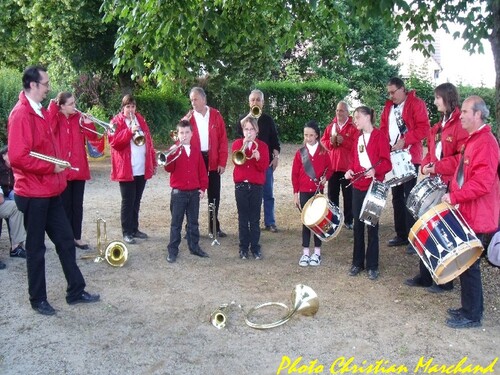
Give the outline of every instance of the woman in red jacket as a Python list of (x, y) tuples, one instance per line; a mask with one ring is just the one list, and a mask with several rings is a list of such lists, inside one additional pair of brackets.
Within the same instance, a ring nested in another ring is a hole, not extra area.
[(111, 149), (112, 168), (111, 173), (111, 180), (119, 182), (122, 199), (121, 206), (121, 223), (124, 242), (130, 244), (136, 243), (135, 238), (146, 239), (149, 235), (139, 230), (139, 215), (141, 198), (147, 181), (155, 174), (156, 164), (155, 152), (149, 128), (144, 118), (136, 110), (136, 101), (132, 95), (125, 95), (122, 100), (122, 111), (113, 118), (112, 122), (115, 126), (115, 131), (109, 135), (109, 142)]
[(235, 163), (233, 174), (233, 179), (235, 183), (235, 193), (238, 215), (239, 239), (239, 254), (241, 259), (248, 259), (249, 248), (256, 260), (262, 259), (260, 240), (260, 221), (261, 205), (263, 193), (263, 186), (265, 182), (267, 168), (269, 165), (269, 157), (268, 146), (262, 141), (256, 138), (258, 133), (258, 128), (257, 119), (247, 116), (241, 121), (244, 137), (234, 141), (232, 145), (232, 152), (240, 150), (244, 153), (245, 157), (244, 163), (240, 165)]
[(76, 111), (75, 99), (72, 93), (68, 92), (59, 92), (55, 100), (51, 101), (48, 108), (54, 131), (61, 151), (62, 159), (68, 161), (72, 167), (79, 169), (68, 169), (64, 172), (67, 179), (67, 186), (61, 195), (66, 214), (73, 230), (75, 246), (84, 250), (88, 249), (89, 245), (83, 242), (81, 238), (82, 231), (83, 209), (83, 204), (85, 185), (86, 181), (91, 179), (86, 149), (86, 139), (96, 140), (98, 137), (94, 124), (87, 118)]
[(374, 226), (368, 226), (368, 242), (365, 255), (364, 229), (366, 225), (359, 219), (362, 206), (368, 190), (373, 179), (383, 182), (386, 173), (392, 169), (390, 158), (390, 146), (384, 134), (378, 129), (373, 127), (374, 117), (374, 110), (362, 105), (354, 111), (354, 123), (360, 134), (353, 148), (353, 156), (350, 168), (345, 175), (345, 179), (352, 179), (354, 175), (364, 173), (365, 176), (353, 181), (353, 201), (354, 233), (353, 260), (349, 275), (356, 276), (365, 268), (365, 257), (369, 280), (376, 280), (379, 275), (378, 265), (379, 257), (379, 227), (378, 223)]
[[(304, 125), (304, 146), (296, 152), (292, 167), (292, 183), (294, 194), (294, 202), (297, 207), (304, 207), (308, 200), (314, 196), (319, 191), (321, 193), (326, 182), (331, 176), (331, 167), (330, 158), (328, 152), (319, 141), (320, 137), (320, 132), (318, 124), (313, 120)], [(299, 266), (319, 266), (321, 262), (321, 248), (322, 240), (316, 235), (314, 235), (314, 254), (310, 255), (309, 244), (310, 246), (311, 229), (303, 224), (302, 229), (302, 241), (303, 253), (299, 261)]]
[[(435, 96), (434, 104), (436, 105), (438, 111), (442, 113), (441, 120), (431, 128), (428, 138), (428, 151), (422, 162), (421, 174), (434, 176), (439, 175), (444, 184), (449, 185), (458, 164), (458, 160), (456, 156), (460, 153), (462, 146), (468, 137), (468, 133), (462, 126), (460, 118), (459, 95), (455, 86), (450, 83), (443, 83), (435, 88), (434, 92)], [(434, 284), (430, 273), (424, 264), (420, 259), (420, 273), (414, 277), (405, 281), (406, 285), (414, 287), (429, 287), (428, 291), (438, 293), (447, 290), (453, 289), (453, 281), (440, 285)]]

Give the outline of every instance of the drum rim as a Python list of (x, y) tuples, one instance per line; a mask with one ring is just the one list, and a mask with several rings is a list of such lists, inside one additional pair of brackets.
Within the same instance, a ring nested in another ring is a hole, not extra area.
[[(306, 226), (314, 225), (315, 226), (319, 224), (320, 222), (324, 220), (325, 214), (328, 210), (329, 206), (329, 201), (328, 197), (324, 194), (320, 193), (314, 195), (310, 198), (308, 200), (302, 209), (301, 216), (302, 223)], [(314, 223), (311, 223), (305, 224), (305, 214), (307, 210), (308, 207), (311, 206), (312, 202), (316, 199), (318, 199), (319, 198), (324, 198), (327, 202), (325, 209), (323, 212), (323, 217), (319, 219)]]
[[(455, 249), (443, 258), (442, 262), (437, 265), (435, 272), (430, 272), (433, 274), (433, 278), (437, 284), (443, 284), (448, 282), (454, 279), (460, 275), (468, 269), (481, 255), (484, 250), (484, 248), (481, 243), (478, 239), (475, 239), (470, 242), (465, 243), (461, 245)], [(460, 256), (468, 252), (472, 252), (472, 255), (468, 261), (464, 263), (463, 267), (444, 277), (440, 277), (447, 267)], [(455, 255), (454, 257), (450, 257), (451, 255)]]

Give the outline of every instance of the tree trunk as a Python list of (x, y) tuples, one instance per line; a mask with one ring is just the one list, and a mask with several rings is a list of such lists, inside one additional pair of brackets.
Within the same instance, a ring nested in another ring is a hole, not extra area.
[(497, 129), (496, 136), (497, 134), (497, 139), (500, 139), (500, 1), (494, 0), (491, 2), (492, 6), (493, 28), (492, 33), (489, 39), (491, 44), (495, 65), (496, 79), (496, 85), (495, 104), (496, 102), (495, 114)]

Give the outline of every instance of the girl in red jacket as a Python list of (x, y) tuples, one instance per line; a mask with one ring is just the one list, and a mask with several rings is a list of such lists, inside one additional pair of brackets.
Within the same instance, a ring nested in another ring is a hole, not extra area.
[(72, 93), (68, 92), (59, 92), (55, 100), (51, 101), (48, 108), (54, 131), (61, 151), (62, 159), (68, 161), (72, 167), (79, 169), (68, 169), (64, 172), (67, 178), (67, 186), (61, 195), (64, 207), (73, 231), (75, 246), (84, 250), (88, 250), (89, 246), (81, 240), (82, 229), (84, 192), (86, 180), (91, 179), (86, 149), (86, 139), (95, 140), (98, 138), (94, 124), (87, 118), (76, 111), (75, 99)]
[[(307, 202), (311, 198), (316, 194), (318, 190), (322, 193), (324, 185), (331, 175), (331, 166), (328, 152), (319, 141), (320, 135), (319, 125), (315, 121), (311, 121), (304, 125), (304, 146), (296, 152), (292, 167), (292, 184), (294, 192), (294, 202), (297, 207), (303, 207)], [(314, 254), (310, 256), (310, 251), (309, 247), (310, 243), (311, 231), (309, 227), (302, 225), (302, 241), (303, 253), (299, 261), (299, 266), (319, 266), (321, 262), (321, 246), (322, 242), (318, 236), (314, 235)]]
[(256, 260), (262, 259), (260, 240), (260, 217), (263, 192), (263, 186), (265, 181), (267, 168), (269, 164), (269, 157), (268, 146), (262, 141), (256, 138), (258, 133), (258, 128), (257, 119), (248, 116), (241, 121), (244, 137), (234, 141), (232, 145), (232, 153), (241, 150), (245, 156), (243, 164), (235, 164), (233, 174), (233, 179), (235, 183), (235, 193), (238, 215), (239, 239), (239, 254), (241, 259), (248, 259), (249, 248)]
[(146, 239), (147, 234), (139, 230), (139, 215), (141, 199), (147, 180), (151, 178), (155, 172), (156, 164), (155, 152), (149, 128), (143, 116), (136, 112), (136, 101), (132, 95), (125, 95), (122, 101), (122, 111), (111, 120), (115, 126), (115, 131), (108, 136), (111, 149), (111, 159), (112, 163), (111, 180), (119, 182), (122, 200), (121, 205), (121, 223), (124, 242), (130, 244), (136, 243), (135, 238)]
[(359, 219), (362, 206), (368, 190), (373, 179), (383, 182), (386, 173), (392, 169), (390, 158), (390, 146), (384, 134), (373, 126), (374, 118), (374, 111), (366, 106), (360, 106), (354, 112), (354, 123), (360, 134), (353, 148), (353, 156), (350, 168), (345, 175), (345, 179), (351, 179), (356, 175), (364, 172), (364, 176), (353, 181), (353, 201), (354, 233), (353, 260), (349, 275), (355, 276), (365, 269), (365, 257), (369, 280), (376, 280), (379, 275), (378, 265), (379, 257), (379, 227), (378, 223), (374, 226), (368, 226), (368, 242), (365, 255), (364, 229), (366, 225)]

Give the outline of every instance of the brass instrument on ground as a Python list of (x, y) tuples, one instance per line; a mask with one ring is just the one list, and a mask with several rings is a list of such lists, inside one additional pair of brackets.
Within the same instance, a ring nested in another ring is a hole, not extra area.
[[(217, 235), (217, 230), (216, 228), (217, 226), (216, 211), (215, 198), (212, 203), (209, 203), (208, 208), (208, 213), (209, 233), (209, 237), (214, 239), (213, 240), (210, 246), (219, 245), (221, 244), (218, 240)], [(212, 228), (210, 228), (210, 218), (212, 218)]]
[(257, 119), (262, 115), (262, 110), (259, 106), (255, 105), (256, 106), (252, 106), (250, 110), (250, 116)]
[(132, 140), (133, 140), (134, 144), (138, 146), (142, 146), (146, 143), (146, 139), (144, 133), (137, 122), (136, 116), (130, 115), (131, 127), (138, 125), (139, 129), (134, 132)]
[(69, 168), (76, 171), (79, 171), (79, 168), (76, 167), (72, 167), (71, 164), (67, 161), (53, 157), (38, 153), (37, 152), (31, 151), (29, 155), (38, 159), (46, 161), (56, 165), (64, 169)]
[[(113, 241), (108, 244), (104, 250), (103, 248), (107, 241), (106, 221), (100, 217), (97, 212), (97, 245), (98, 255), (92, 255), (82, 256), (82, 259), (89, 259), (94, 258), (94, 262), (100, 262), (106, 260), (108, 264), (114, 267), (122, 267), (126, 262), (128, 258), (128, 250), (126, 246), (123, 242), (119, 241)], [(103, 224), (104, 240), (101, 239), (101, 223)]]
[(255, 141), (248, 141), (244, 140), (241, 149), (237, 150), (232, 153), (232, 160), (235, 165), (239, 165), (239, 166), (243, 165), (246, 161), (252, 159), (253, 155), (249, 157), (246, 156), (245, 151), (245, 150), (249, 143), (253, 143), (255, 145), (255, 149), (254, 151), (258, 150), (258, 143)]
[[(75, 108), (75, 111), (79, 113), (90, 120), (94, 123), (102, 127), (107, 132), (111, 134), (115, 133), (115, 127), (113, 124), (100, 120), (92, 115), (87, 113), (85, 113)], [(82, 122), (82, 118), (80, 118), (80, 126), (84, 129), (94, 133), (100, 136), (104, 136), (104, 133), (100, 133), (84, 126), (83, 126)]]
[[(258, 305), (249, 310), (245, 317), (246, 324), (252, 328), (259, 329), (267, 329), (277, 327), (287, 322), (294, 314), (298, 312), (306, 316), (311, 316), (315, 314), (319, 307), (319, 300), (317, 295), (312, 288), (302, 284), (297, 284), (292, 292), (293, 309), (288, 307), (282, 303), (276, 302), (269, 302)], [(269, 306), (277, 306), (282, 307), (288, 310), (287, 314), (275, 322), (269, 323), (255, 323), (250, 318), (254, 312), (264, 307), (268, 307)]]
[(221, 329), (225, 327), (228, 319), (228, 314), (230, 309), (234, 306), (238, 307), (241, 311), (242, 305), (238, 305), (233, 301), (229, 304), (224, 304), (220, 305), (217, 309), (212, 312), (210, 316), (210, 321), (215, 328)]

